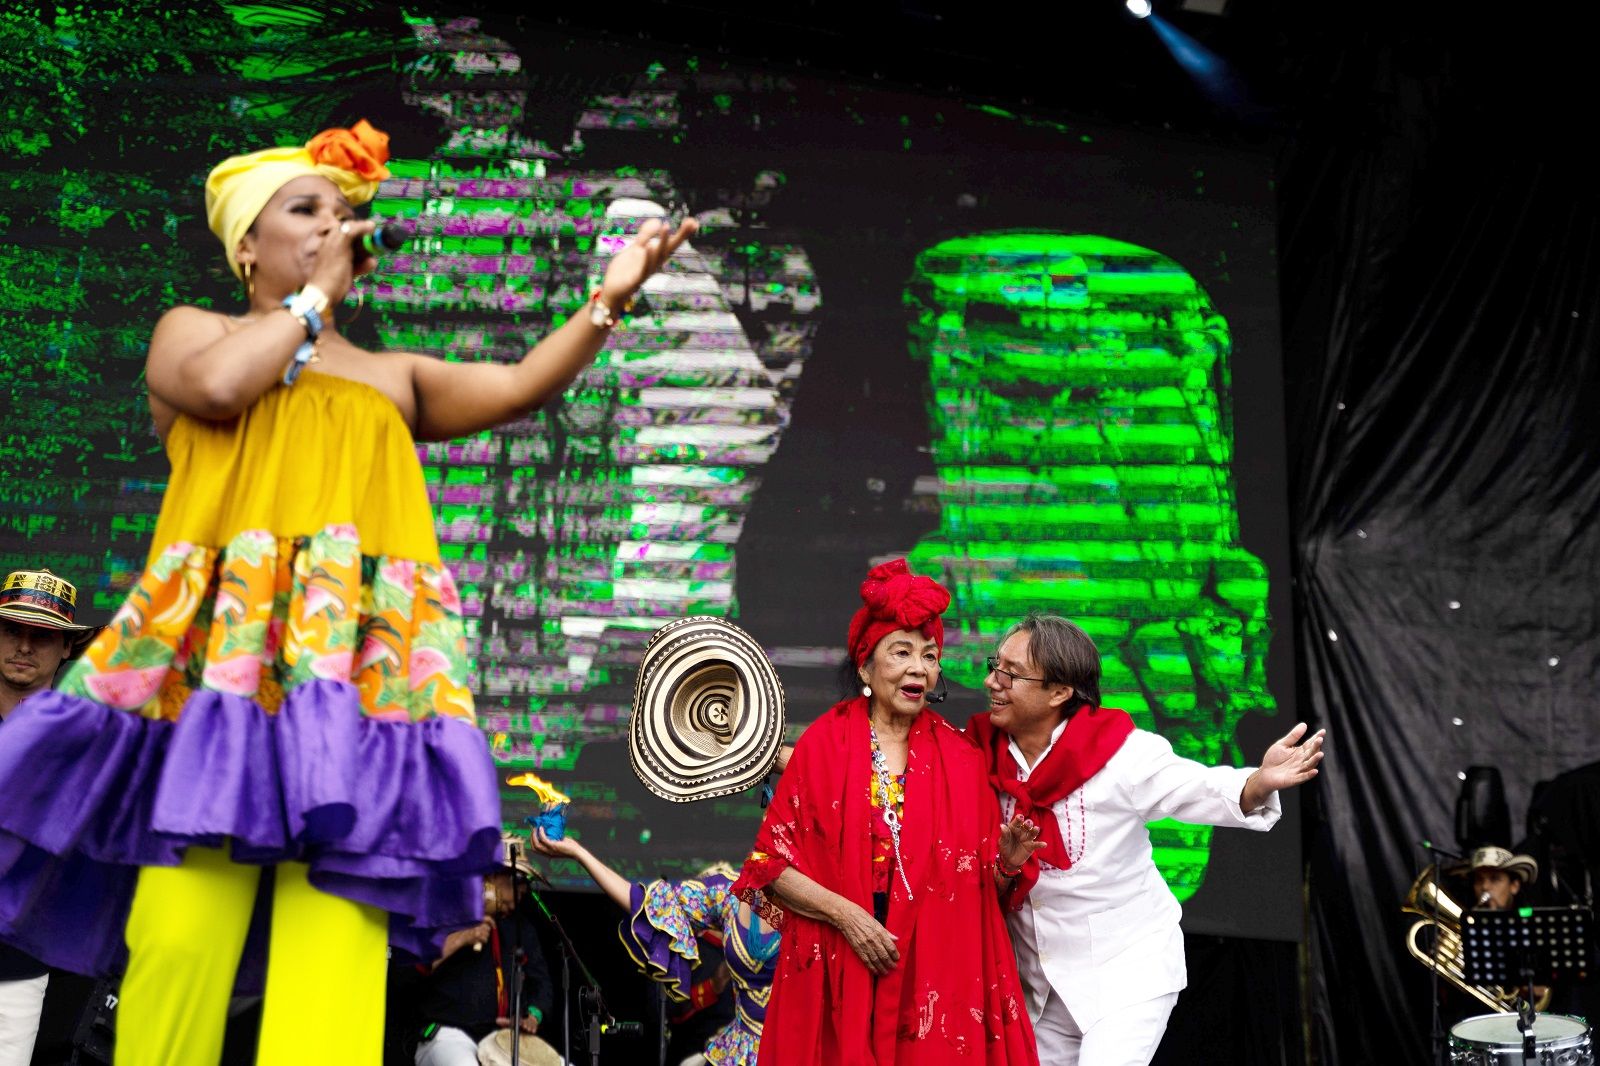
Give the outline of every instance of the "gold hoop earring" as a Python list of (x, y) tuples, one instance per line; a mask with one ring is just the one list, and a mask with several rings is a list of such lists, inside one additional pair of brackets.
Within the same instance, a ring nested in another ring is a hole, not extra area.
[(249, 261), (242, 263), (242, 269), (247, 290), (247, 299), (252, 302), (255, 290), (253, 280), (252, 265)]

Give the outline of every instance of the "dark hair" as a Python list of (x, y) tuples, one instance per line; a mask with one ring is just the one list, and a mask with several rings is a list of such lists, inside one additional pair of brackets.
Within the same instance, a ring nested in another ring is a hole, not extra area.
[(858, 672), (859, 668), (847, 653), (837, 668), (837, 680), (839, 688), (840, 699), (849, 699), (860, 694), (862, 683)]
[(1093, 641), (1080, 627), (1063, 617), (1031, 610), (1026, 616), (1008, 629), (1001, 641), (1021, 631), (1029, 634), (1029, 654), (1033, 664), (1047, 683), (1071, 686), (1074, 694), (1066, 708), (1069, 712), (1082, 706), (1099, 707), (1101, 666), (1099, 652)]

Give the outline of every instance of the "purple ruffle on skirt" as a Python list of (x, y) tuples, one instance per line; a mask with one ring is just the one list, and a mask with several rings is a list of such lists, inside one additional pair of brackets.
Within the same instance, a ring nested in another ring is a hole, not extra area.
[(631, 887), (630, 903), (631, 920), (619, 926), (619, 936), (637, 966), (651, 979), (665, 986), (662, 991), (675, 1000), (681, 1001), (688, 998), (692, 987), (693, 963), (671, 950), (673, 937), (650, 923), (645, 914), (645, 886), (635, 882)]
[(194, 693), (177, 722), (148, 719), (53, 690), (30, 698), (7, 718), (0, 748), (0, 936), (52, 966), (92, 975), (116, 972), (125, 963), (124, 927), (139, 866), (178, 864), (186, 847), (230, 844), (235, 860), (265, 865), (293, 859), (309, 863), (311, 883), (328, 893), (378, 907), (390, 913), (390, 942), (417, 959), (436, 955), (445, 933), (481, 917), (481, 873), (493, 865), (501, 825), (496, 772), (483, 735), (469, 722), (442, 717), (412, 724), (364, 718), (355, 687), (319, 679), (289, 691), (275, 717), (244, 697), (208, 691)]

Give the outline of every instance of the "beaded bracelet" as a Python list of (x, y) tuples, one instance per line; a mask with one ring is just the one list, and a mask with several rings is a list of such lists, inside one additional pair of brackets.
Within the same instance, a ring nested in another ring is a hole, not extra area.
[(323, 328), (320, 312), (329, 304), (326, 296), (317, 286), (307, 285), (299, 292), (284, 298), (283, 305), (304, 327), (307, 337), (296, 349), (282, 379), (285, 386), (294, 386), (303, 368), (315, 359), (316, 348)]
[[(609, 329), (619, 327), (621, 323), (609, 306), (601, 300), (602, 290), (598, 287), (593, 290), (589, 299), (590, 307), (590, 321), (596, 328)], [(631, 296), (621, 309), (621, 315), (631, 312), (634, 306), (634, 301)]]

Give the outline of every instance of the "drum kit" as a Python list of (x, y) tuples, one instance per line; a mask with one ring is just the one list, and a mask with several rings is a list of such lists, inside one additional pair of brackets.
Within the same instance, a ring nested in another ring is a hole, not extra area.
[[(1525, 1035), (1519, 1028), (1519, 1018), (1516, 1014), (1496, 1013), (1468, 1018), (1452, 1027), (1449, 1038), (1450, 1062), (1453, 1066), (1518, 1066), (1527, 1061)], [(1531, 1061), (1539, 1066), (1593, 1066), (1590, 1029), (1583, 1019), (1567, 1015), (1537, 1013), (1530, 1031), (1534, 1056)]]

